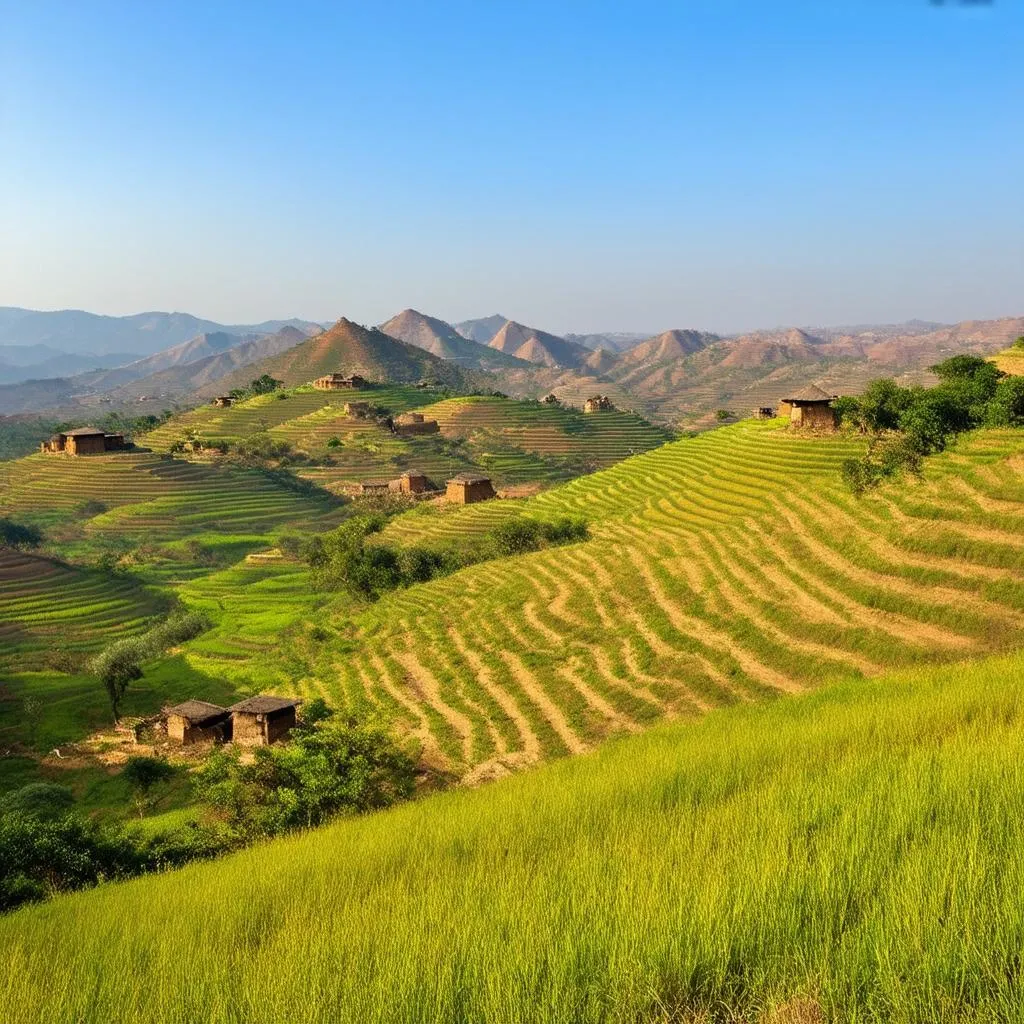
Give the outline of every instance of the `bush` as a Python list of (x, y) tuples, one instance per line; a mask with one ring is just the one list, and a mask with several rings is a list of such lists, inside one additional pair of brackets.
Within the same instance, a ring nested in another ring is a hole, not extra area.
[(172, 613), (167, 619), (150, 629), (145, 636), (145, 643), (150, 652), (150, 656), (154, 657), (171, 647), (177, 646), (202, 634), (210, 628), (211, 622), (203, 612), (188, 610), (180, 610)]
[(249, 839), (276, 835), (292, 829), (312, 827), (339, 813), (359, 813), (386, 807), (413, 794), (416, 761), (397, 745), (382, 725), (350, 719), (340, 722), (328, 714), (297, 731), (288, 745), (256, 748), (252, 761), (243, 762), (237, 749), (215, 750), (197, 774), (199, 798), (239, 836)]
[[(1024, 426), (1024, 376), (1008, 376), (998, 382), (987, 410), (987, 422), (994, 426)], [(1018, 342), (1024, 340), (1023, 336)]]
[(539, 521), (523, 517), (518, 517), (501, 523), (490, 531), (490, 537), (499, 555), (507, 556), (524, 553), (539, 549), (542, 533), (542, 525)]
[(21, 549), (36, 548), (42, 542), (43, 536), (39, 529), (30, 525), (18, 523), (9, 518), (0, 517), (0, 547), (7, 547)]
[(38, 782), (29, 784), (4, 796), (0, 801), (0, 814), (15, 813), (46, 821), (51, 821), (62, 817), (69, 813), (74, 804), (74, 796), (69, 788), (55, 784)]

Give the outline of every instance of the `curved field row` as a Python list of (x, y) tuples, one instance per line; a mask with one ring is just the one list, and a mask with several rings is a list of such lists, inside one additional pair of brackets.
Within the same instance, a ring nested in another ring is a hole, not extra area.
[(58, 651), (93, 651), (116, 639), (141, 632), (147, 627), (151, 618), (165, 609), (167, 603), (131, 579), (78, 569), (6, 548), (0, 548), (0, 667), (22, 671), (42, 666), (50, 655)]
[(543, 517), (564, 513), (584, 514), (590, 520), (590, 541), (473, 567), (445, 579), (390, 594), (353, 619), (349, 605), (324, 617), (347, 636), (343, 656), (328, 658), (296, 684), (350, 706), (380, 706), (421, 739), (429, 756), (475, 781), (547, 757), (589, 748), (610, 734), (633, 731), (658, 717), (696, 715), (707, 708), (801, 691), (831, 680), (877, 674), (895, 667), (958, 659), (1019, 645), (1024, 636), (1024, 503), (1011, 497), (1024, 489), (1024, 435), (1011, 431), (986, 431), (966, 438), (957, 449), (929, 461), (924, 479), (899, 481), (857, 501), (844, 490), (838, 472), (842, 459), (863, 449), (860, 438), (801, 438), (771, 424), (748, 423), (670, 445), (525, 501), (497, 501), (441, 513), (412, 512), (393, 523), (384, 536), (396, 541), (455, 540), (517, 512)]

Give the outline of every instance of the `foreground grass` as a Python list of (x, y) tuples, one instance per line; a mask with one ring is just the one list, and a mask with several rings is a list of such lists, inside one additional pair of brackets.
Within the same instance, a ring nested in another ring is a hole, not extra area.
[(801, 999), (835, 1021), (1016, 1021), (1024, 1017), (1019, 955), (1024, 934), (1024, 696), (1019, 685), (1024, 655), (930, 668), (837, 686), (810, 696), (715, 712), (695, 723), (668, 725), (473, 792), (460, 791), (178, 872), (55, 900), (0, 921), (0, 1004), (7, 1024), (35, 1022), (552, 1021), (754, 1020)]

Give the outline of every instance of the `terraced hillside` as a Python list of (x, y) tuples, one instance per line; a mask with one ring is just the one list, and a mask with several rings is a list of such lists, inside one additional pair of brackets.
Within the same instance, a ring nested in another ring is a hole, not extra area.
[(585, 750), (612, 733), (635, 731), (664, 715), (693, 716), (712, 707), (802, 691), (845, 676), (872, 676), (891, 668), (978, 655), (1019, 645), (1024, 635), (1024, 435), (1010, 430), (969, 435), (957, 449), (929, 461), (923, 482), (901, 481), (858, 501), (845, 492), (838, 475), (840, 461), (864, 446), (858, 438), (801, 438), (772, 423), (750, 422), (668, 445), (524, 502), (495, 502), (444, 513), (416, 512), (397, 521), (384, 537), (419, 541), (462, 536), (515, 511), (543, 518), (570, 512), (589, 518), (593, 539), (577, 545), (479, 565), (442, 580), (393, 593), (352, 620), (349, 606), (319, 617), (342, 632), (344, 645), (325, 643), (301, 689), (352, 707), (381, 706), (421, 740), (429, 758), (477, 778), (549, 756)]
[[(532, 482), (559, 482), (663, 443), (670, 435), (629, 413), (608, 413), (586, 417), (577, 412), (535, 403), (488, 397), (463, 397), (431, 401), (431, 391), (413, 387), (391, 386), (341, 393), (323, 392), (307, 387), (260, 396), (224, 409), (207, 405), (172, 419), (140, 440), (158, 451), (169, 451), (175, 442), (194, 434), (207, 446), (223, 442), (231, 446), (261, 431), (314, 459), (315, 465), (297, 464), (293, 468), (299, 475), (329, 489), (340, 490), (367, 479), (394, 477), (404, 469), (417, 468), (439, 483), (456, 472), (469, 469), (486, 470), (500, 486)], [(349, 401), (368, 402), (396, 415), (413, 409), (439, 421), (442, 434), (413, 437), (398, 436), (372, 418), (346, 417), (343, 405)]]
[(40, 667), (50, 661), (56, 652), (93, 652), (110, 641), (143, 632), (152, 617), (167, 607), (168, 601), (128, 577), (113, 577), (108, 573), (80, 569), (10, 549), (0, 548), (0, 671), (23, 671)]

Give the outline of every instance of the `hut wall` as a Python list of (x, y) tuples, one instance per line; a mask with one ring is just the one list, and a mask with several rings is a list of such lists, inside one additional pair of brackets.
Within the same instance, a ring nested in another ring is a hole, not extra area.
[(468, 504), (490, 499), (496, 496), (490, 481), (470, 482), (455, 481), (448, 484), (446, 494), (447, 499), (459, 503)]
[(261, 716), (254, 714), (247, 714), (235, 711), (232, 715), (232, 739), (235, 744), (246, 746), (256, 746), (266, 744), (264, 725)]
[(780, 401), (777, 414), (779, 417), (791, 418), (793, 406), (789, 403), (784, 401)]
[(189, 720), (178, 715), (167, 715), (167, 738), (182, 745), (191, 745), (199, 743), (210, 743), (223, 742), (231, 738), (230, 719), (226, 717), (221, 721), (212, 723), (202, 727), (192, 725)]
[(401, 435), (421, 435), (438, 433), (440, 428), (437, 420), (421, 420), (419, 421), (395, 422), (395, 431)]
[(834, 410), (826, 402), (794, 406), (791, 413), (791, 425), (804, 429), (826, 430), (830, 431), (835, 429), (836, 419)]
[(272, 743), (287, 735), (296, 724), (296, 710), (294, 706), (270, 713), (265, 716), (265, 727), (266, 743)]
[(66, 444), (66, 449), (69, 453), (77, 455), (101, 453), (106, 450), (105, 438), (101, 435), (95, 436), (68, 436)]

